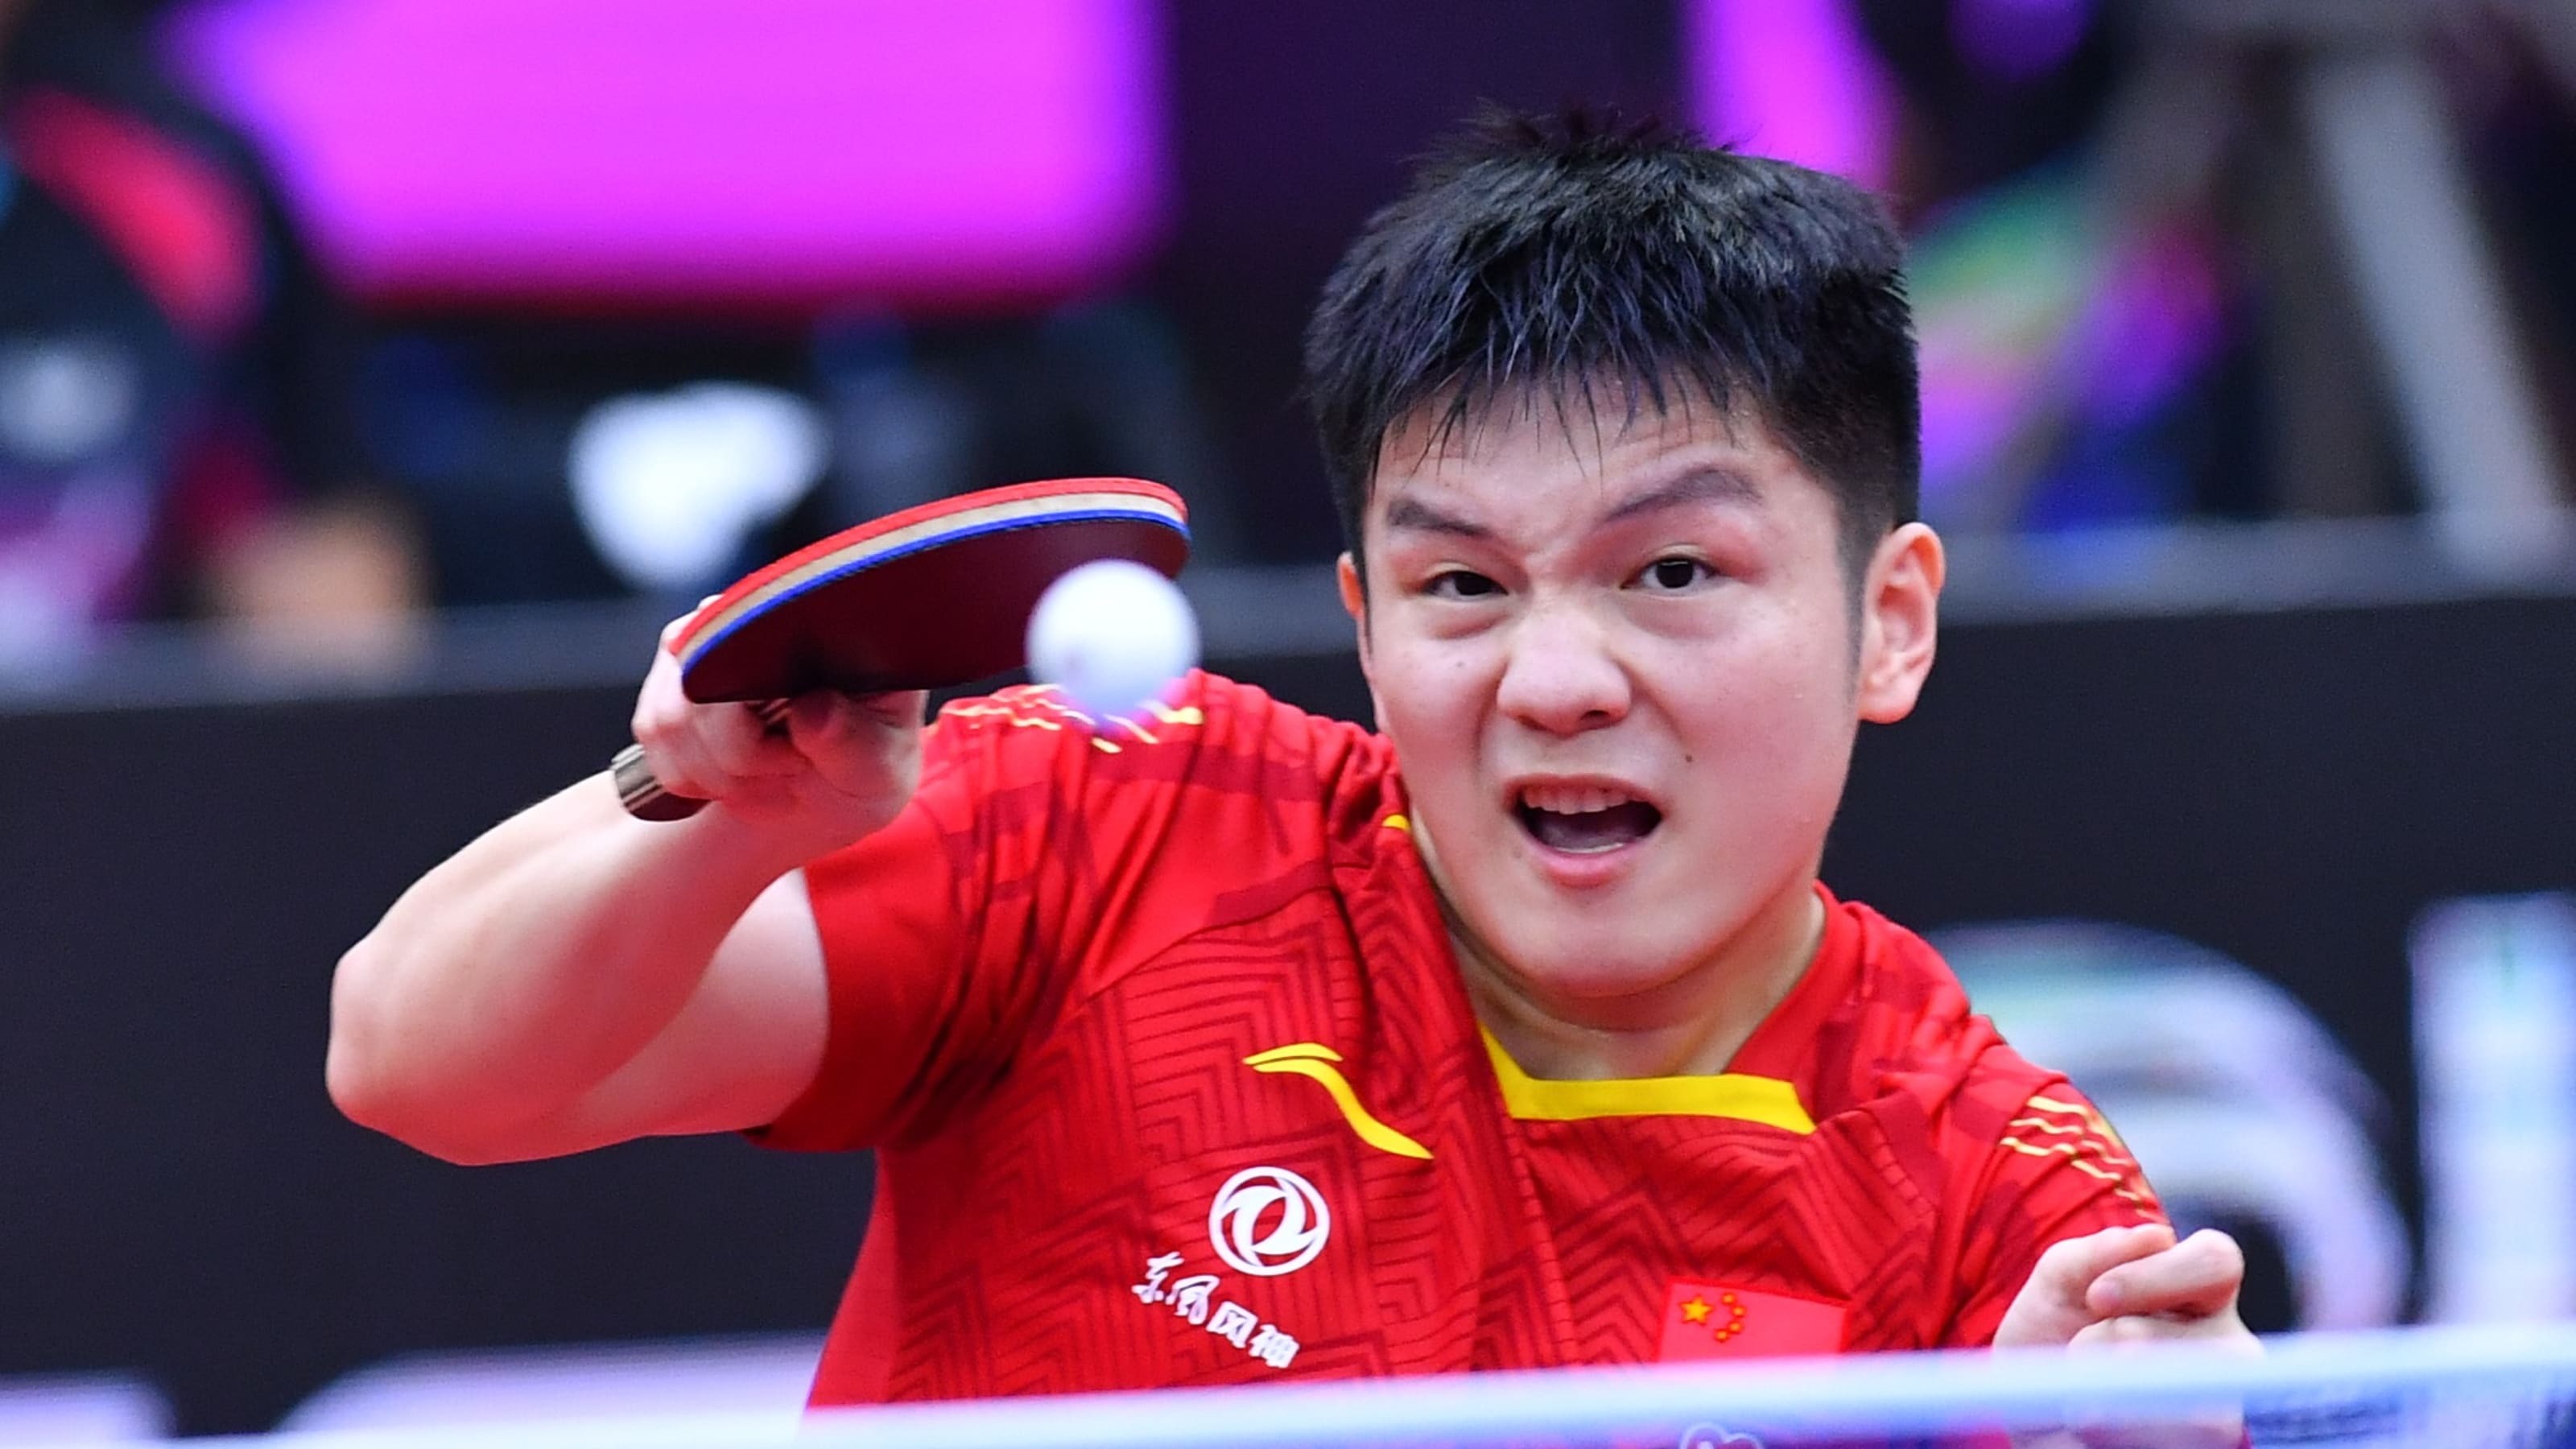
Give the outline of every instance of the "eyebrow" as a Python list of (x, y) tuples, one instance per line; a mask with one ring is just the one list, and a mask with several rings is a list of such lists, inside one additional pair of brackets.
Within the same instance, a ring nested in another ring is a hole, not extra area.
[[(1601, 520), (1605, 523), (1623, 522), (1643, 515), (1705, 502), (1739, 505), (1757, 505), (1762, 499), (1761, 488), (1743, 474), (1717, 466), (1698, 466), (1623, 500)], [(1489, 528), (1409, 495), (1390, 501), (1384, 525), (1389, 531), (1414, 532), (1488, 541), (1495, 535)]]
[(1718, 466), (1699, 466), (1625, 499), (1608, 513), (1604, 522), (1619, 522), (1650, 513), (1701, 503), (1758, 505), (1763, 499), (1760, 487), (1744, 474)]
[(1408, 496), (1394, 499), (1389, 505), (1384, 526), (1390, 531), (1406, 531), (1446, 535), (1481, 540), (1493, 537), (1490, 529)]

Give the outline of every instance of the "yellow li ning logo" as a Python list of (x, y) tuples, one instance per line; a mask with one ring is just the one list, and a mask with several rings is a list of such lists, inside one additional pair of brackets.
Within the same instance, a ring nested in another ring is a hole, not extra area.
[(1335, 1064), (1343, 1060), (1337, 1052), (1321, 1043), (1303, 1042), (1278, 1047), (1244, 1058), (1244, 1064), (1260, 1072), (1294, 1074), (1312, 1079), (1325, 1089), (1355, 1134), (1367, 1145), (1392, 1154), (1429, 1161), (1431, 1152), (1412, 1138), (1376, 1119), (1359, 1101), (1353, 1088)]

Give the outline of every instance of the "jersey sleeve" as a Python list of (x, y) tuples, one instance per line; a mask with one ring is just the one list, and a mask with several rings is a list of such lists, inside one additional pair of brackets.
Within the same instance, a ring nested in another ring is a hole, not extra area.
[[(824, 1060), (811, 1086), (770, 1125), (751, 1134), (768, 1145), (814, 1151), (872, 1147), (926, 1134), (993, 1079), (1063, 994), (1086, 946), (1119, 904), (1118, 881), (1135, 873), (1164, 823), (1185, 766), (1167, 756), (1191, 750), (1186, 710), (1128, 732), (1094, 732), (1048, 690), (1016, 689), (948, 705), (925, 732), (922, 777), (911, 802), (888, 827), (805, 868), (829, 989), (829, 1031)], [(1150, 741), (1166, 752), (1149, 779), (1131, 766), (1105, 781), (1101, 769)]]
[(1957, 1299), (1937, 1343), (1945, 1348), (1989, 1345), (2005, 1313), (2047, 1246), (2108, 1228), (2166, 1221), (2164, 1211), (2128, 1148), (2098, 1108), (2060, 1077), (2034, 1091), (2013, 1093), (2020, 1102), (1982, 1151), (1964, 1161), (1964, 1228), (1961, 1238)]

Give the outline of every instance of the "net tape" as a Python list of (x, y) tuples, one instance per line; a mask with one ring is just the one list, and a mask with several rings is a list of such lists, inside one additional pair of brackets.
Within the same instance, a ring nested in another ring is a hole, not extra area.
[(562, 1449), (744, 1449), (792, 1443), (802, 1449), (1264, 1449), (1340, 1445), (1649, 1445), (1688, 1449), (1771, 1449), (1814, 1444), (1979, 1442), (1967, 1436), (2080, 1428), (2087, 1443), (2208, 1444), (2207, 1424), (2242, 1412), (2254, 1445), (2576, 1449), (2576, 1325), (2402, 1329), (2273, 1337), (2260, 1358), (2189, 1344), (2071, 1353), (2044, 1351), (1883, 1354), (1678, 1367), (1542, 1371), (930, 1403), (831, 1411), (803, 1417), (723, 1415), (442, 1430), (378, 1430), (203, 1441), (275, 1449), (446, 1449), (450, 1446), (558, 1446)]

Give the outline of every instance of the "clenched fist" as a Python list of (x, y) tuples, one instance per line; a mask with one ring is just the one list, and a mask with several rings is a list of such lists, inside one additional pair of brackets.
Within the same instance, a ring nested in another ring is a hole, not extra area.
[(882, 828), (907, 804), (919, 778), (926, 695), (918, 690), (860, 697), (820, 691), (796, 698), (777, 725), (768, 725), (743, 703), (700, 704), (686, 698), (669, 644), (689, 622), (685, 616), (667, 626), (637, 701), (631, 728), (653, 774), (670, 793), (706, 799), (776, 843), (786, 863), (800, 864)]
[(2103, 1231), (2053, 1244), (2043, 1253), (1997, 1329), (1994, 1346), (2092, 1346), (2141, 1341), (2183, 1339), (2255, 1342), (2237, 1314), (2237, 1298), (2244, 1272), (2244, 1256), (2232, 1237), (2207, 1229), (2177, 1243), (2170, 1227), (2151, 1224)]
[[(2260, 1354), (2260, 1343), (2242, 1322), (2236, 1306), (2246, 1264), (2237, 1242), (2222, 1232), (2204, 1229), (2177, 1243), (2172, 1229), (2161, 1223), (2106, 1230), (2053, 1244), (2043, 1253), (1997, 1329), (1995, 1348), (2055, 1346), (2081, 1350), (2157, 1342), (2194, 1341)], [(2171, 1420), (2145, 1425), (2105, 1423), (2048, 1433), (2012, 1436), (2017, 1449), (2233, 1449), (2245, 1442), (2244, 1417), (2233, 1409), (2197, 1406)]]

